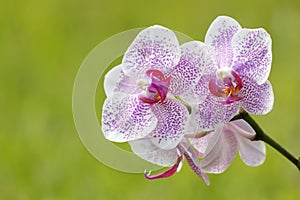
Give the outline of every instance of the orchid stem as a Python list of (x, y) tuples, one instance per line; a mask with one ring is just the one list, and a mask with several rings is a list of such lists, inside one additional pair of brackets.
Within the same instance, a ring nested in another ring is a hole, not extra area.
[(232, 119), (231, 121), (239, 119), (243, 119), (249, 123), (252, 127), (255, 130), (256, 134), (255, 138), (252, 140), (260, 140), (265, 142), (271, 146), (279, 152), (290, 161), (300, 170), (300, 160), (295, 157), (279, 144), (264, 132), (251, 116), (246, 112), (241, 112)]

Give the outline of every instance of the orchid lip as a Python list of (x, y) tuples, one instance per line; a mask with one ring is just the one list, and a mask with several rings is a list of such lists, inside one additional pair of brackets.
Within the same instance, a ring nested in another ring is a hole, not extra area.
[(182, 154), (181, 156), (179, 156), (176, 163), (169, 169), (161, 173), (154, 175), (147, 174), (145, 170), (144, 174), (145, 178), (150, 179), (148, 180), (152, 180), (160, 178), (167, 178), (171, 176), (176, 172), (177, 172), (177, 170), (180, 166), (180, 164), (183, 158)]
[(242, 89), (243, 85), (242, 79), (240, 77), (233, 69), (225, 68), (223, 69), (225, 70), (218, 70), (216, 74), (217, 78), (214, 77), (210, 79), (209, 84), (209, 89), (211, 93), (215, 96), (224, 98), (224, 101), (222, 101), (222, 104), (228, 104), (233, 103), (239, 101), (243, 99), (239, 94), (240, 94), (240, 90)]
[(159, 101), (164, 102), (165, 99), (167, 95), (169, 86), (170, 86), (171, 77), (169, 77), (165, 78), (164, 74), (160, 71), (159, 70), (151, 69), (146, 72), (146, 75), (151, 78), (151, 83), (147, 86), (141, 84), (139, 84), (143, 86), (142, 90), (143, 88), (145, 91), (144, 93), (140, 94), (139, 99), (144, 102), (146, 103), (153, 104), (159, 102)]

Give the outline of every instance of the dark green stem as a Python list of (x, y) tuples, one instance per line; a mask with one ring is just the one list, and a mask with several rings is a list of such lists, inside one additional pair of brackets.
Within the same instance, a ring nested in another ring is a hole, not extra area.
[(246, 112), (241, 112), (241, 113), (235, 116), (231, 121), (239, 119), (243, 119), (249, 123), (252, 127), (255, 130), (256, 134), (255, 138), (252, 140), (260, 140), (265, 142), (271, 146), (279, 152), (295, 165), (298, 169), (299, 171), (300, 169), (300, 161), (275, 141), (265, 133), (249, 114)]

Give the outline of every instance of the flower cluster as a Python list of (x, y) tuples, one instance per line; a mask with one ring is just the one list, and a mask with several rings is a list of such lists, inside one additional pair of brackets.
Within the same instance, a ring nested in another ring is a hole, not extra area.
[(230, 120), (242, 110), (254, 114), (266, 114), (272, 109), (274, 98), (271, 84), (267, 79), (270, 72), (272, 56), (271, 51), (271, 39), (268, 33), (263, 29), (250, 29), (242, 28), (233, 18), (223, 16), (217, 18), (209, 28), (205, 38), (205, 42), (193, 41), (180, 45), (175, 34), (170, 30), (164, 27), (156, 25), (145, 29), (139, 33), (125, 53), (121, 64), (109, 71), (105, 77), (104, 87), (107, 98), (104, 102), (102, 116), (102, 130), (106, 139), (116, 142), (129, 142), (133, 152), (140, 157), (154, 164), (170, 168), (164, 172), (156, 175), (145, 174), (145, 178), (152, 179), (168, 177), (179, 171), (185, 157), (191, 169), (209, 185), (209, 180), (206, 173), (221, 173), (229, 166), (237, 151), (245, 163), (250, 166), (260, 165), (265, 160), (265, 147), (263, 142), (253, 140), (256, 134), (252, 127), (244, 120)]

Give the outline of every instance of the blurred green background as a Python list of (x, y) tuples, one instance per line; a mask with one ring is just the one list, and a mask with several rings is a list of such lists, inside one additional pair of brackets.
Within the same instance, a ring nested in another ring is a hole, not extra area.
[(228, 15), (237, 19), (243, 27), (263, 27), (271, 34), (273, 41), (273, 63), (270, 77), (275, 93), (275, 105), (273, 111), (266, 116), (255, 116), (256, 120), (262, 125), (263, 129), (295, 155), (300, 155), (300, 128), (299, 124), (300, 100), (300, 4), (298, 0), (290, 1), (271, 0), (235, 1), (208, 1), (186, 0), (182, 1), (142, 0), (112, 1), (47, 0), (43, 1), (33, 0), (2, 0), (0, 10), (0, 110), (0, 199), (110, 199), (238, 199), (300, 199), (300, 175), (295, 167), (271, 148), (267, 147), (267, 159), (262, 166), (255, 168), (246, 167), (237, 156), (227, 171), (220, 175), (210, 175), (212, 184), (208, 187), (185, 164), (182, 171), (169, 179), (148, 181), (140, 174), (127, 174), (116, 171), (105, 166), (92, 157), (82, 144), (77, 134), (72, 117), (72, 91), (74, 79), (82, 61), (97, 44), (116, 33), (133, 28), (144, 27), (155, 24), (160, 24), (183, 33), (197, 40), (202, 40), (211, 22), (219, 15)]

